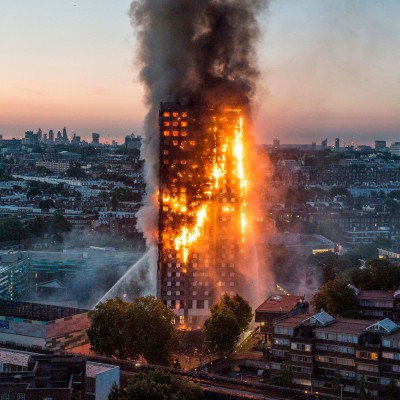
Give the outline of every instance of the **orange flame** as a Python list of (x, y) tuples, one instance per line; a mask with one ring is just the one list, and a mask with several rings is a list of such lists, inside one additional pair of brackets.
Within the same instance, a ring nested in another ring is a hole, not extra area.
[[(211, 129), (214, 134), (214, 146), (212, 156), (212, 164), (209, 169), (209, 176), (205, 178), (207, 188), (204, 193), (208, 199), (193, 207), (195, 203), (191, 202), (191, 208), (188, 207), (186, 193), (181, 193), (163, 194), (162, 199), (162, 205), (173, 212), (185, 217), (191, 217), (195, 222), (191, 225), (186, 222), (172, 238), (172, 242), (176, 251), (181, 253), (183, 263), (187, 263), (192, 245), (200, 239), (203, 233), (204, 227), (207, 220), (209, 218), (210, 208), (207, 203), (217, 199), (221, 188), (221, 180), (226, 178), (228, 174), (227, 167), (227, 154), (232, 154), (234, 159), (235, 171), (228, 171), (238, 178), (239, 183), (240, 197), (240, 217), (242, 252), (244, 243), (246, 222), (245, 213), (245, 200), (246, 184), (244, 162), (243, 125), (243, 120), (240, 116), (241, 110), (227, 110), (225, 111), (236, 113), (234, 128), (230, 131), (220, 131), (215, 124)], [(235, 209), (225, 204), (222, 208), (222, 212), (230, 212)], [(218, 122), (215, 117), (213, 122)], [(221, 121), (225, 120), (221, 117)]]

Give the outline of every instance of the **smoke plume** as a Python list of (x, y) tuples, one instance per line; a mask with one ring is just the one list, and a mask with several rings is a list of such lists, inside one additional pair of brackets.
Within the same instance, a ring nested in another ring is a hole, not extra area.
[(266, 4), (266, 0), (134, 0), (131, 5), (130, 13), (131, 21), (136, 33), (139, 47), (137, 61), (140, 67), (140, 79), (146, 88), (146, 102), (149, 108), (144, 124), (144, 135), (141, 152), (142, 156), (146, 161), (146, 171), (147, 197), (145, 205), (138, 213), (138, 228), (144, 232), (149, 246), (155, 246), (157, 242), (158, 214), (155, 198), (158, 185), (159, 153), (159, 132), (157, 124), (157, 115), (160, 102), (169, 101), (189, 106), (193, 104), (208, 104), (218, 107), (225, 105), (240, 105), (247, 117), (250, 117), (251, 104), (259, 75), (255, 49), (260, 33), (257, 21), (257, 15)]

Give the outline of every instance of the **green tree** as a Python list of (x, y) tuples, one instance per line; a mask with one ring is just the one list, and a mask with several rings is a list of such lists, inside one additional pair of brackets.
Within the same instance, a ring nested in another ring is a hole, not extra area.
[(27, 193), (27, 198), (30, 199), (35, 197), (38, 196), (42, 195), (42, 193), (40, 189), (36, 187), (32, 187), (34, 188), (29, 189)]
[(124, 359), (129, 357), (131, 353), (131, 349), (128, 348), (126, 340), (123, 341), (126, 321), (126, 314), (129, 304), (116, 297), (115, 299), (111, 299), (97, 305), (94, 310), (89, 312), (88, 315), (91, 322), (91, 325), (87, 332), (90, 343), (92, 348), (96, 353), (103, 354), (110, 357), (115, 356), (115, 357)]
[(148, 373), (141, 373), (133, 377), (126, 390), (126, 396), (127, 400), (199, 400), (203, 399), (203, 394), (201, 388), (197, 385), (182, 380), (178, 380), (165, 372), (156, 370)]
[(230, 354), (234, 349), (236, 344), (240, 337), (241, 329), (236, 317), (232, 310), (225, 305), (215, 304), (211, 309), (211, 314), (204, 324), (204, 336), (206, 345), (211, 352), (216, 353), (222, 356), (226, 354)]
[(133, 359), (142, 354), (150, 363), (166, 365), (171, 363), (171, 355), (176, 345), (176, 330), (173, 324), (174, 314), (160, 301), (151, 296), (138, 297), (131, 303), (124, 302), (119, 298), (109, 300), (96, 306), (95, 310), (88, 313), (91, 321), (91, 326), (88, 331), (88, 336), (93, 350), (98, 353), (125, 359), (129, 358)]
[(57, 210), (49, 220), (47, 224), (47, 229), (52, 233), (68, 232), (71, 231), (72, 227), (68, 220), (63, 216), (62, 212)]
[(0, 219), (0, 241), (9, 241), (16, 240), (18, 241), (22, 239), (26, 236), (26, 233), (22, 223), (18, 218), (14, 217)]
[(114, 382), (111, 389), (110, 393), (108, 395), (107, 399), (110, 400), (126, 400), (126, 395), (124, 391), (125, 390), (120, 389), (117, 384), (118, 383)]
[(281, 386), (288, 387), (292, 387), (293, 385), (292, 381), (293, 375), (293, 368), (290, 363), (286, 362), (283, 365), (282, 371), (280, 375), (280, 382)]
[(312, 298), (311, 305), (317, 310), (323, 309), (334, 316), (339, 315), (344, 316), (354, 312), (358, 306), (357, 297), (353, 289), (349, 288), (346, 282), (340, 279), (335, 279), (328, 282), (319, 289), (319, 291), (314, 294)]
[(227, 307), (232, 311), (236, 318), (241, 331), (242, 332), (247, 330), (251, 321), (253, 317), (252, 309), (248, 302), (239, 295), (237, 294), (232, 297), (225, 293), (221, 300), (219, 304)]
[(54, 201), (50, 199), (48, 199), (40, 201), (39, 206), (42, 209), (48, 209), (56, 207)]
[(77, 163), (78, 164), (76, 164), (65, 171), (66, 176), (77, 178), (81, 178), (85, 176), (86, 175), (85, 171), (82, 170), (81, 165)]
[(362, 375), (359, 380), (358, 383), (359, 396), (359, 400), (370, 400), (370, 397), (366, 389), (365, 384), (365, 377), (366, 376)]
[(335, 370), (334, 376), (332, 380), (332, 390), (333, 394), (337, 395), (338, 397), (341, 393), (341, 376), (338, 370)]
[(369, 290), (390, 290), (397, 289), (400, 285), (400, 266), (393, 264), (386, 260), (376, 259), (368, 261), (363, 269), (357, 269), (353, 271), (351, 276), (353, 284), (360, 289)]
[(400, 396), (400, 392), (399, 389), (396, 384), (395, 380), (392, 378), (390, 381), (389, 385), (387, 386), (385, 390), (385, 394), (384, 398), (388, 400), (398, 400)]
[(156, 364), (167, 365), (171, 363), (171, 354), (177, 344), (177, 336), (176, 329), (172, 322), (175, 318), (174, 313), (166, 307), (163, 303), (151, 295), (146, 297), (137, 297), (130, 305), (126, 313), (125, 334), (129, 346), (137, 349), (138, 353), (143, 355), (149, 363)]

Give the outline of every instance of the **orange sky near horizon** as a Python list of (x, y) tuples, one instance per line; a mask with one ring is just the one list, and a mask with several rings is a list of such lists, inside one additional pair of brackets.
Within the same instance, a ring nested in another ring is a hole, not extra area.
[[(400, 10), (400, 2), (393, 0), (374, 1), (370, 0), (282, 0), (270, 2), (269, 11), (259, 17), (264, 37), (258, 49), (262, 74), (256, 104), (254, 130), (257, 143), (271, 143), (273, 137), (279, 137), (282, 143), (302, 143), (319, 142), (327, 136), (331, 143), (335, 136), (358, 143), (371, 142), (375, 139), (386, 139), (390, 142), (400, 138), (400, 74), (397, 67), (400, 56), (400, 26), (397, 21)], [(130, 0), (80, 0), (57, 2), (50, 0), (0, 0), (0, 46), (1, 50), (0, 77), (0, 133), (7, 137), (23, 137), (25, 130), (61, 130), (65, 125), (70, 135), (73, 131), (89, 140), (92, 132), (100, 132), (102, 141), (121, 140), (129, 133), (140, 134), (146, 109), (143, 103), (143, 89), (137, 79), (138, 70), (134, 63), (135, 42), (128, 15)]]

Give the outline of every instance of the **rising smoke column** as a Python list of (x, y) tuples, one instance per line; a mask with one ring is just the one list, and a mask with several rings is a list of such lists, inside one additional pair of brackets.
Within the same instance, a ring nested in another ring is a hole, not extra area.
[(134, 0), (131, 5), (130, 13), (131, 21), (136, 33), (139, 47), (137, 61), (141, 69), (140, 76), (146, 91), (146, 104), (150, 107), (144, 123), (144, 134), (141, 151), (142, 158), (146, 161), (145, 175), (147, 190), (145, 204), (138, 213), (138, 228), (144, 232), (149, 246), (154, 248), (157, 244), (158, 215), (156, 194), (158, 186), (159, 156), (159, 132), (157, 121), (159, 105), (161, 101), (179, 102), (183, 105), (202, 104), (211, 104), (217, 108), (227, 104), (241, 106), (247, 118), (250, 118), (251, 102), (254, 95), (259, 72), (257, 65), (255, 48), (260, 32), (256, 17), (266, 4), (267, 0)]

